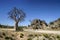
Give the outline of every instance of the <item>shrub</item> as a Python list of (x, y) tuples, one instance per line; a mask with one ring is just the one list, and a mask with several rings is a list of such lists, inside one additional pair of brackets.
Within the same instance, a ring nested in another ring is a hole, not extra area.
[(44, 38), (43, 40), (45, 40)]
[(3, 31), (3, 34), (2, 32), (3, 36), (7, 36), (6, 35)]
[(43, 35), (45, 38), (49, 38), (49, 35), (47, 34), (43, 34)]
[(33, 37), (33, 34), (29, 34), (31, 35), (28, 35), (28, 37)]
[(12, 36), (14, 36), (13, 33)]
[(58, 40), (60, 40), (60, 36), (58, 34), (57, 36)]
[(9, 37), (5, 37), (6, 40), (11, 39)]
[(49, 23), (53, 25), (55, 23), (51, 22)]
[(41, 35), (35, 34), (35, 37), (39, 37)]
[(23, 31), (23, 27), (18, 27), (18, 31)]
[(38, 36), (36, 33), (35, 36)]
[(24, 34), (21, 33), (20, 36), (20, 38), (23, 38)]
[(32, 38), (28, 38), (27, 40), (32, 40)]
[(5, 37), (6, 40), (15, 40), (11, 37)]
[(60, 38), (59, 34), (58, 36), (57, 34), (57, 38)]

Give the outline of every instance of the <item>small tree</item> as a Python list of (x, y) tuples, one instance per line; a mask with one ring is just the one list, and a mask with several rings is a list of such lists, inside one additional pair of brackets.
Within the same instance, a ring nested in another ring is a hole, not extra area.
[(21, 9), (17, 9), (15, 6), (8, 14), (11, 19), (15, 21), (15, 26), (14, 27), (17, 32), (18, 28), (18, 23), (22, 21), (23, 21), (26, 15), (25, 14)]

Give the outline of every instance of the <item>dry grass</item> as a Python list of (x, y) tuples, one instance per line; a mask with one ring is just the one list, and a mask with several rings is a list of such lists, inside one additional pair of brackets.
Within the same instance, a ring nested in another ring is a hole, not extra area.
[(35, 40), (39, 39), (43, 40), (46, 39), (51, 40), (49, 39), (54, 40), (52, 39), (58, 40), (56, 39), (60, 40), (60, 35), (56, 34), (47, 34), (43, 33), (31, 32), (30, 31), (28, 32), (25, 31), (21, 32), (23, 31), (19, 32), (21, 31), (17, 32), (13, 30), (14, 31), (8, 30), (0, 30), (0, 40)]

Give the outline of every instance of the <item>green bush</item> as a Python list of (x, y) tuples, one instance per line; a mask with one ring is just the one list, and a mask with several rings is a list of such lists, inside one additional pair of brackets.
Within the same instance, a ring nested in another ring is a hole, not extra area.
[(23, 31), (23, 27), (18, 27), (18, 31)]

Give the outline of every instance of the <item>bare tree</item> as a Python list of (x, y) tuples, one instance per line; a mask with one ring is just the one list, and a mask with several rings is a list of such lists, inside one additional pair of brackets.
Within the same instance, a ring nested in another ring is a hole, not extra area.
[(8, 14), (11, 19), (15, 21), (15, 26), (14, 27), (17, 32), (18, 28), (18, 23), (22, 21), (23, 21), (26, 15), (25, 14), (21, 9), (17, 9), (15, 6)]

